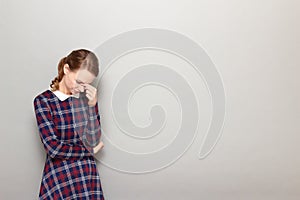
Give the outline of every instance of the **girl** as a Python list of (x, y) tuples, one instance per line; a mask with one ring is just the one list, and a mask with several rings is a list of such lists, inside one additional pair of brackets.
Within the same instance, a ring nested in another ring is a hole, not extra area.
[(100, 117), (98, 112), (97, 91), (91, 84), (99, 72), (99, 66), (97, 57), (93, 52), (83, 49), (73, 50), (68, 56), (61, 59), (58, 65), (58, 75), (51, 83), (49, 89), (42, 92), (35, 97), (33, 103), (40, 137), (47, 154), (43, 171), (43, 175), (40, 187), (39, 199), (48, 200), (59, 200), (82, 199), (86, 200), (91, 199), (104, 200), (100, 177), (98, 173), (95, 160), (93, 156), (105, 145), (100, 141), (101, 131)]

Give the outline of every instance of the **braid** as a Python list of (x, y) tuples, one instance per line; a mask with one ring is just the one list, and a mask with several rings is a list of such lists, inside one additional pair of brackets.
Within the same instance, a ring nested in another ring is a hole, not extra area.
[(59, 88), (59, 81), (58, 77), (55, 77), (52, 81), (50, 85), (52, 91), (58, 90)]
[(58, 65), (58, 76), (55, 77), (52, 81), (50, 85), (52, 91), (59, 90), (59, 83), (62, 79), (64, 75), (63, 68), (63, 67), (66, 62), (67, 57), (65, 57), (61, 59)]

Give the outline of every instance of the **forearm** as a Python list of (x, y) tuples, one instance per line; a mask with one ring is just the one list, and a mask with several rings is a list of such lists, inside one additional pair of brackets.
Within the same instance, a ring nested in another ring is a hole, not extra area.
[(88, 109), (88, 122), (86, 127), (85, 128), (83, 136), (83, 140), (87, 142), (89, 146), (94, 147), (100, 142), (101, 132), (101, 125), (100, 118), (98, 110), (98, 103), (94, 106), (89, 106)]

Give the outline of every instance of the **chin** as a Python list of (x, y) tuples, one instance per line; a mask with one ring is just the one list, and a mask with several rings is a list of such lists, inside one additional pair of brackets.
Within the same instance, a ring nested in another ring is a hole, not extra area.
[(73, 89), (71, 89), (71, 93), (74, 94), (79, 93), (77, 92)]
[(81, 92), (79, 91), (72, 90), (71, 93), (74, 94), (79, 94)]

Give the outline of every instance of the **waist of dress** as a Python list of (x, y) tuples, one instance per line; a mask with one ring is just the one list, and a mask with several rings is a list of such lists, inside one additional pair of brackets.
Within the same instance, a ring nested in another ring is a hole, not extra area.
[(57, 162), (65, 160), (66, 161), (70, 161), (85, 160), (94, 160), (94, 157), (92, 156), (85, 156), (81, 158), (75, 157), (69, 157), (68, 159), (62, 158), (52, 158), (48, 155), (47, 154), (48, 159), (49, 159), (53, 162)]

